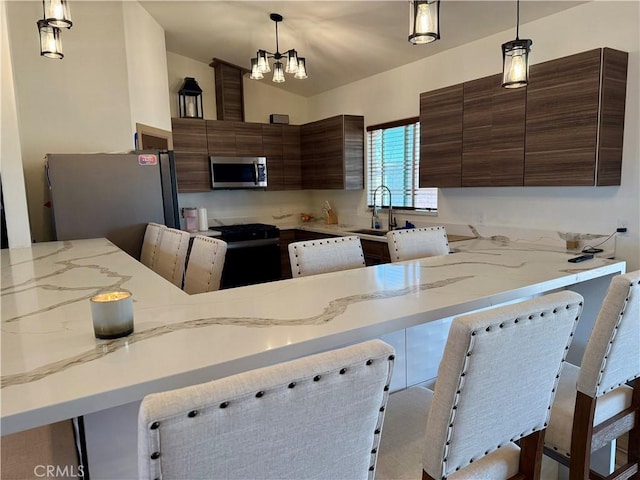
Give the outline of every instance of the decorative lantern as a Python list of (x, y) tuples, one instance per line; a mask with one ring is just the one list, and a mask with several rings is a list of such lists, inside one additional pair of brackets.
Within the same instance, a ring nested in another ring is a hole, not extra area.
[(202, 90), (195, 79), (191, 77), (185, 77), (183, 85), (178, 92), (179, 110), (179, 116), (182, 118), (203, 118)]

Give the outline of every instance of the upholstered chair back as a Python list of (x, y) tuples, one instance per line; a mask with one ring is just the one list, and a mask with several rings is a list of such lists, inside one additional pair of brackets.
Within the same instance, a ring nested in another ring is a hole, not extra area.
[(391, 260), (393, 262), (397, 262), (414, 259), (449, 254), (449, 246), (445, 227), (441, 226), (433, 227), (394, 230), (387, 232), (387, 242)]
[(373, 478), (394, 358), (393, 348), (382, 341), (375, 340), (335, 350), (177, 390), (149, 395), (143, 399), (139, 410), (138, 431), (139, 475), (141, 479), (310, 479), (339, 479), (362, 480)]
[(141, 250), (140, 260), (146, 267), (153, 268), (156, 251), (160, 241), (162, 233), (166, 226), (152, 222), (147, 224)]
[(190, 236), (187, 232), (171, 228), (165, 228), (162, 233), (159, 245), (156, 251), (152, 269), (161, 276), (175, 285), (181, 288), (183, 279), (186, 257), (189, 245)]
[(227, 246), (226, 242), (215, 238), (198, 235), (193, 240), (187, 264), (183, 289), (190, 294), (195, 294), (218, 290), (220, 286)]
[(640, 270), (614, 277), (611, 282), (588, 342), (584, 353), (577, 384), (578, 390), (592, 397), (598, 397), (640, 376)]
[(288, 247), (292, 274), (293, 277), (305, 276), (363, 267), (366, 267), (360, 239), (356, 236), (346, 236), (341, 237), (290, 243)]
[(563, 291), (523, 302), (454, 318), (439, 370), (437, 382), (427, 421), (423, 469), (434, 479), (445, 478), (502, 447), (510, 448), (511, 443), (545, 428), (548, 420), (560, 369), (582, 309), (582, 298), (578, 293)]

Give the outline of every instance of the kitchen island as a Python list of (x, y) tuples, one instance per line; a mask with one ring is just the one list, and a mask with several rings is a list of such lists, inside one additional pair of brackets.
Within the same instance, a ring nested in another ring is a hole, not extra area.
[[(532, 244), (481, 239), (458, 242), (461, 251), (451, 255), (292, 279), (190, 296), (139, 263), (105, 239), (96, 239), (35, 244), (30, 248), (2, 250), (2, 435), (76, 417), (115, 415), (121, 408), (132, 413), (145, 394), (194, 384), (410, 328), (456, 315), (565, 288), (587, 293), (584, 313), (574, 344), (585, 340), (611, 276), (625, 271), (625, 262), (598, 258), (578, 264), (566, 262), (573, 255)], [(94, 337), (88, 298), (104, 290), (126, 289), (133, 293), (135, 333), (117, 340), (99, 340)], [(90, 444), (88, 444), (92, 477), (101, 478), (93, 470)], [(135, 455), (135, 439), (126, 447)]]

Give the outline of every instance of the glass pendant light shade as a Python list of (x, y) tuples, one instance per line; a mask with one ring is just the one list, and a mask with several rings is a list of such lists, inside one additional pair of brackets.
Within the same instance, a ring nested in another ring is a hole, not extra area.
[(40, 39), (40, 55), (50, 58), (62, 59), (64, 56), (61, 49), (60, 29), (49, 25), (46, 20), (42, 19), (37, 22)]
[(258, 50), (257, 55), (258, 68), (261, 73), (268, 73), (271, 71), (268, 60), (267, 52), (264, 50)]
[(410, 11), (410, 33), (408, 37), (408, 41), (413, 44), (424, 44), (432, 42), (440, 38), (439, 23), (439, 12), (440, 0), (412, 0)]
[(287, 73), (296, 73), (298, 70), (298, 59), (296, 50), (289, 50), (287, 53), (287, 61), (285, 71)]
[(43, 0), (43, 18), (49, 26), (60, 28), (71, 28), (72, 24), (70, 17), (68, 4), (67, 0)]
[(518, 39), (502, 44), (503, 62), (503, 77), (502, 86), (505, 88), (517, 88), (527, 86), (529, 78), (529, 54), (532, 41), (528, 39), (521, 40)]
[(306, 69), (306, 59), (303, 57), (299, 57), (298, 60), (298, 69), (294, 76), (294, 78), (299, 79), (304, 79), (308, 78), (307, 72)]
[(278, 61), (274, 63), (274, 68), (272, 81), (276, 83), (281, 83), (285, 82), (284, 72), (284, 68), (283, 64), (279, 61)]
[(259, 70), (258, 65), (258, 59), (256, 58), (252, 58), (251, 61), (251, 68), (250, 79), (254, 79), (259, 80), (264, 78), (262, 72)]

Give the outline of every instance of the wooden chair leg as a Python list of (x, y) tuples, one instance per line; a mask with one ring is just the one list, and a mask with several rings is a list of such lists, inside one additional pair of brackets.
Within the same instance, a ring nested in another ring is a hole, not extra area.
[(591, 446), (596, 399), (577, 391), (574, 416), (574, 421), (572, 429), (571, 450), (569, 473), (569, 480), (589, 480), (591, 452)]
[(528, 480), (537, 480), (540, 478), (544, 445), (544, 430), (539, 430), (519, 440), (519, 444), (521, 450), (520, 455), (519, 472), (524, 475), (524, 478)]
[[(636, 409), (635, 419), (633, 428), (628, 432), (628, 463), (638, 465), (640, 470), (640, 377), (634, 380), (633, 385), (634, 390), (632, 398), (632, 407)], [(640, 471), (639, 471), (629, 478), (631, 480), (640, 480)]]

